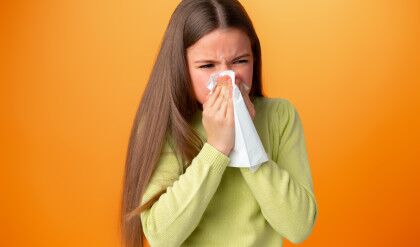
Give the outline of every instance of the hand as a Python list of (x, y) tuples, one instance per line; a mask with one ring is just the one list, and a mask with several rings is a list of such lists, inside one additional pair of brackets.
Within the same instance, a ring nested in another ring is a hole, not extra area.
[(228, 156), (234, 146), (235, 137), (233, 105), (232, 96), (232, 83), (229, 76), (218, 78), (216, 87), (212, 93), (208, 95), (203, 105), (203, 116), (202, 120), (207, 136), (207, 142), (214, 147)]
[(242, 96), (247, 107), (249, 113), (253, 121), (255, 119), (256, 113), (255, 108), (251, 100), (250, 101), (249, 93), (251, 88), (243, 82), (238, 78), (236, 79), (236, 83), (241, 92)]

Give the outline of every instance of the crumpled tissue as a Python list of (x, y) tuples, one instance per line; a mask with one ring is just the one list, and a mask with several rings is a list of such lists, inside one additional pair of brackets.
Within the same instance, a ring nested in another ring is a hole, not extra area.
[(207, 82), (207, 87), (212, 93), (215, 88), (217, 83), (217, 78), (223, 76), (228, 75), (231, 79), (233, 87), (232, 96), (234, 111), (235, 133), (235, 145), (228, 157), (232, 160), (228, 166), (233, 167), (243, 167), (248, 168), (254, 173), (262, 163), (268, 161), (268, 158), (250, 115), (239, 88), (235, 83), (235, 72), (232, 70), (225, 70), (218, 72), (212, 74)]

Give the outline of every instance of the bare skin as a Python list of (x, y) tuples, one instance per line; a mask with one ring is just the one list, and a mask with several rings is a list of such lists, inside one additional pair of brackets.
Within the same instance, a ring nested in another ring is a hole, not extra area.
[(207, 142), (226, 155), (228, 155), (234, 146), (234, 119), (232, 95), (232, 86), (229, 77), (228, 81), (224, 78), (219, 78), (216, 88), (213, 93), (207, 96), (207, 100), (203, 105), (203, 120), (202, 118), (203, 126), (207, 133)]
[(255, 110), (253, 105), (249, 98), (249, 90), (252, 86), (253, 66), (253, 57), (250, 40), (248, 36), (240, 30), (233, 28), (226, 29), (217, 29), (208, 34), (203, 37), (193, 45), (187, 49), (187, 58), (189, 70), (194, 91), (196, 98), (203, 106), (203, 114), (202, 123), (207, 135), (207, 142), (223, 153), (228, 156), (234, 146), (235, 133), (234, 132), (234, 118), (232, 96), (232, 83), (229, 76), (219, 78), (216, 88), (211, 95), (206, 86), (206, 81), (213, 72), (230, 69), (235, 72), (235, 82), (240, 90), (252, 119), (255, 117)]

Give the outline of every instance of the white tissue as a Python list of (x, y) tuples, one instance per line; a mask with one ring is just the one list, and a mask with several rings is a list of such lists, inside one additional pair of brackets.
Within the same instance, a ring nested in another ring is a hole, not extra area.
[(235, 167), (247, 167), (254, 173), (262, 163), (268, 161), (268, 158), (254, 125), (251, 117), (238, 87), (235, 83), (235, 72), (231, 70), (226, 70), (224, 71), (216, 72), (211, 75), (207, 83), (207, 88), (213, 92), (213, 90), (216, 86), (218, 77), (228, 75), (231, 79), (233, 87), (232, 96), (234, 110), (235, 132), (235, 145), (228, 157), (232, 160), (228, 166)]

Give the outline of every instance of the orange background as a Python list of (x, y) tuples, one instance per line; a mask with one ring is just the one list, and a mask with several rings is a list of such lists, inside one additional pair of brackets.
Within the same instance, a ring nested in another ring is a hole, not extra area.
[[(0, 209), (1, 229), (0, 246), (119, 246), (118, 214), (124, 161), (132, 121), (169, 18), (178, 2), (165, 0), (143, 1), (52, 1), (4, 1), (0, 4), (1, 36), (1, 134)], [(300, 246), (419, 246), (420, 212), (419, 103), (420, 89), (420, 2), (416, 0), (395, 1), (385, 0), (356, 1), (352, 0), (290, 1), (242, 1), (253, 21), (262, 44), (264, 91), (269, 97), (283, 97), (291, 100), (299, 110), (304, 126), (315, 191), (319, 205), (319, 215), (312, 235)]]

